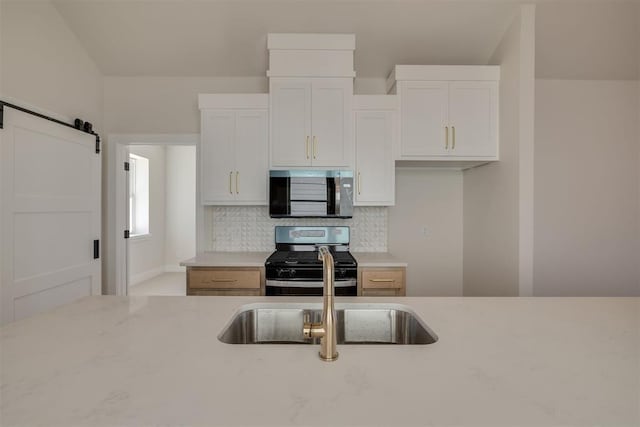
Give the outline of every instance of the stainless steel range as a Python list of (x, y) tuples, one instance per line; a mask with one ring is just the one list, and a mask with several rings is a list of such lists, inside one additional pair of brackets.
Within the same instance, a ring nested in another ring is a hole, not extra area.
[(321, 296), (323, 292), (323, 269), (322, 262), (318, 258), (317, 246), (324, 245), (329, 246), (334, 257), (335, 275), (335, 296), (355, 296), (357, 292), (357, 263), (354, 257), (349, 253), (350, 231), (349, 227), (344, 226), (322, 227), (306, 227), (276, 226), (275, 231), (276, 250), (265, 262), (266, 295), (270, 296), (283, 295), (298, 295), (303, 296), (316, 295)]

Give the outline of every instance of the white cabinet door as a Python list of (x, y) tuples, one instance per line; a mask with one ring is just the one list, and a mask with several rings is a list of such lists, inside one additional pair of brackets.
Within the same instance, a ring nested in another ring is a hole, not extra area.
[(394, 128), (393, 124), (394, 112), (390, 111), (355, 111), (356, 169), (356, 205), (394, 205), (395, 175), (395, 164), (392, 149)]
[(234, 111), (214, 110), (203, 110), (201, 117), (202, 121), (202, 131), (200, 151), (201, 163), (201, 193), (202, 203), (226, 202), (234, 200), (234, 193), (233, 182), (235, 171), (234, 153), (233, 146), (236, 128), (235, 121), (235, 115)]
[(497, 157), (497, 117), (498, 109), (497, 102), (498, 82), (479, 82), (475, 81), (467, 82), (460, 81), (449, 83), (449, 123), (451, 135), (450, 140), (450, 154), (457, 157)]
[(312, 105), (311, 109), (312, 115), (312, 165), (322, 167), (337, 167), (348, 166), (350, 162), (350, 129), (352, 86), (350, 79), (330, 79), (314, 79), (312, 86)]
[(312, 142), (311, 137), (311, 81), (307, 79), (274, 79), (271, 82), (270, 104), (271, 118), (271, 165), (276, 167), (283, 166), (302, 166), (311, 165)]
[(402, 82), (400, 89), (401, 103), (401, 149), (400, 156), (409, 158), (413, 156), (448, 156), (448, 144), (445, 128), (448, 118), (448, 82), (430, 81), (420, 81), (418, 82)]
[(267, 203), (268, 139), (268, 115), (266, 110), (238, 111), (236, 115), (235, 159), (234, 189), (236, 201), (263, 205)]

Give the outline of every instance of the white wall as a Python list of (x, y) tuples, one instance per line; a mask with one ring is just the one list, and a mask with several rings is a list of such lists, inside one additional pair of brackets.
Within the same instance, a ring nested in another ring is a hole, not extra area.
[(427, 169), (423, 168), (396, 168), (396, 206), (388, 208), (389, 251), (409, 264), (407, 271), (407, 296), (462, 296), (463, 222), (462, 214), (463, 194), (463, 179), (461, 171)]
[(165, 212), (166, 199), (165, 194), (165, 177), (166, 151), (164, 146), (160, 145), (156, 146), (150, 145), (144, 146), (132, 145), (129, 152), (149, 159), (149, 208), (150, 212), (149, 223), (150, 236), (138, 237), (129, 239), (128, 265), (129, 285), (133, 285), (163, 272), (165, 263), (165, 231), (166, 227)]
[(533, 88), (533, 11), (531, 6), (524, 6), (520, 15), (516, 17), (497, 48), (491, 60), (491, 64), (501, 65), (499, 130), (500, 136), (500, 162), (464, 171), (464, 294), (469, 296), (488, 295), (504, 296), (526, 294), (521, 288), (521, 282), (528, 282), (528, 277), (522, 278), (521, 272), (530, 270), (533, 241), (521, 241), (523, 233), (528, 233), (527, 226), (533, 215), (526, 209), (533, 209), (531, 184), (532, 162), (532, 136), (523, 133), (528, 127), (533, 128), (533, 99), (530, 92)]
[(0, 91), (3, 100), (10, 100), (50, 112), (68, 119), (79, 117), (94, 124), (94, 129), (100, 132), (103, 120), (103, 77), (76, 37), (67, 26), (57, 10), (47, 1), (1, 1), (0, 6), (0, 50), (1, 54)]
[(268, 93), (268, 83), (266, 77), (227, 78), (211, 77), (105, 77), (105, 127), (108, 133), (200, 133), (200, 116), (197, 97), (199, 93)]
[(640, 288), (640, 150), (640, 7), (640, 3), (613, 2), (609, 3), (540, 3), (537, 8), (537, 30), (535, 179), (534, 292), (538, 296), (567, 295), (589, 296), (602, 295), (640, 295)]
[(571, 2), (549, 1), (536, 3), (536, 77), (541, 79), (602, 80), (636, 80), (640, 74), (640, 2), (622, 1), (575, 1)]
[(166, 226), (164, 260), (164, 271), (184, 271), (184, 267), (180, 267), (179, 263), (184, 260), (196, 256), (196, 215), (195, 211), (196, 195), (196, 146), (166, 146)]
[(578, 296), (601, 296), (640, 295), (640, 141), (639, 125), (640, 103), (637, 81), (537, 80), (536, 84), (535, 213), (535, 294), (543, 296), (565, 295)]

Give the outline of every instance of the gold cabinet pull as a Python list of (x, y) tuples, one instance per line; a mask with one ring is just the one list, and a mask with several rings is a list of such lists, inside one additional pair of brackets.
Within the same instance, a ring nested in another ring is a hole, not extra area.
[(306, 136), (305, 148), (306, 152), (306, 159), (309, 159), (309, 136)]
[(390, 283), (395, 282), (395, 279), (386, 279), (382, 278), (384, 279), (369, 279), (370, 282), (376, 282), (381, 283), (379, 282)]
[(232, 194), (233, 194), (232, 186), (232, 182), (233, 172), (231, 171), (229, 175), (229, 193)]
[(445, 150), (449, 149), (448, 148), (449, 136), (449, 130), (448, 126), (445, 126)]
[(235, 181), (236, 187), (236, 194), (239, 194), (239, 171), (236, 171), (236, 183)]
[(456, 141), (456, 137), (455, 126), (452, 126), (452, 150), (456, 149), (455, 148)]
[(317, 140), (316, 136), (313, 136), (313, 159), (316, 159), (317, 153)]
[(358, 195), (362, 194), (361, 193), (361, 174), (362, 173), (358, 172), (357, 182), (358, 188)]

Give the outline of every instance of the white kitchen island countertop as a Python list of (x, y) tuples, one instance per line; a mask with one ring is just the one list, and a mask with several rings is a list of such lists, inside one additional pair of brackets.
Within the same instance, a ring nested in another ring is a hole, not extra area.
[(392, 254), (387, 252), (382, 253), (376, 252), (351, 252), (358, 264), (358, 267), (406, 267), (409, 265), (405, 262), (399, 259)]
[[(271, 255), (272, 252), (201, 252), (195, 257), (181, 262), (179, 265), (193, 267), (263, 267), (267, 258)], [(389, 253), (365, 252), (352, 252), (358, 263), (358, 267), (407, 267), (408, 264)]]
[[(319, 302), (321, 298), (227, 297), (133, 297), (95, 296), (0, 328), (0, 425), (7, 426), (365, 426), (640, 426), (640, 298), (392, 298), (393, 302), (409, 305), (440, 337), (435, 344), (409, 346), (341, 345), (337, 362), (321, 362), (317, 355), (318, 345), (228, 345), (215, 338), (241, 304), (257, 302)], [(382, 302), (380, 298), (337, 298), (337, 302)]]

